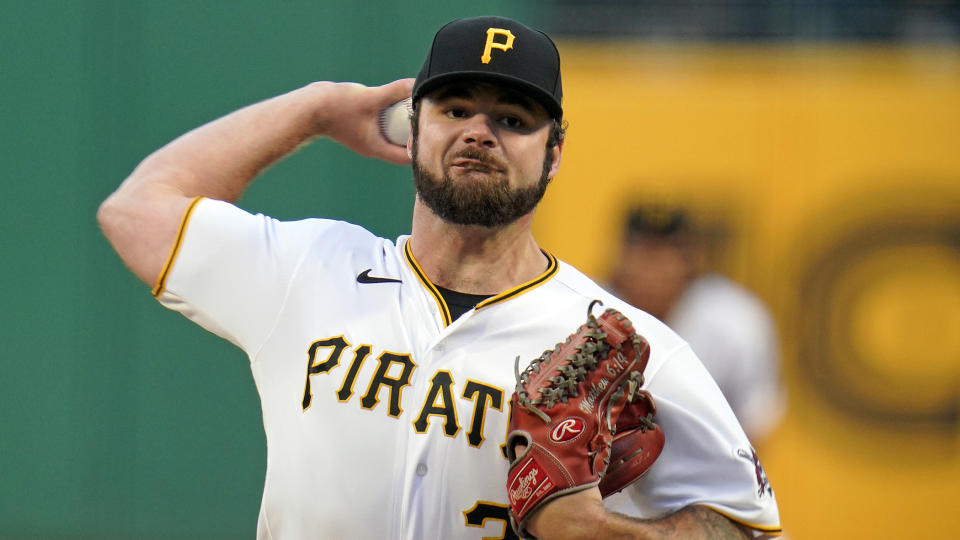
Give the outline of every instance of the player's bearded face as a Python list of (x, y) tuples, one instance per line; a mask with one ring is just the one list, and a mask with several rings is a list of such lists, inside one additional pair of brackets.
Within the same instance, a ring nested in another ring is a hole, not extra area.
[[(484, 181), (455, 181), (446, 171), (440, 176), (425, 169), (418, 158), (418, 131), (416, 123), (413, 127), (412, 166), (415, 187), (420, 198), (434, 213), (445, 221), (459, 225), (474, 225), (488, 227), (496, 227), (511, 223), (533, 210), (542, 198), (550, 181), (548, 176), (552, 163), (552, 152), (544, 148), (544, 160), (541, 175), (537, 183), (531, 186), (512, 188), (506, 175)], [(476, 160), (488, 165), (491, 172), (502, 168), (495, 158), (488, 152), (479, 148), (467, 148), (457, 153), (454, 157)]]

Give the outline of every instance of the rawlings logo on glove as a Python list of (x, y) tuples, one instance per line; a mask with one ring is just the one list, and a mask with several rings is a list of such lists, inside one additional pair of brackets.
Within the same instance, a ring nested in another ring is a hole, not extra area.
[[(587, 322), (553, 350), (546, 351), (518, 375), (506, 448), (511, 464), (507, 484), (512, 526), (523, 537), (526, 521), (535, 510), (552, 499), (599, 485), (604, 497), (622, 489), (643, 475), (659, 455), (664, 443), (663, 432), (652, 421), (655, 410), (651, 396), (640, 389), (649, 353), (648, 343), (635, 333), (631, 322), (615, 309), (608, 309), (598, 318), (591, 315), (592, 308), (601, 302), (595, 300), (589, 305)], [(614, 473), (608, 481), (601, 481), (609, 466)], [(523, 452), (517, 456), (516, 447), (525, 444)]]
[(584, 424), (579, 418), (568, 418), (558, 424), (551, 432), (551, 439), (556, 442), (566, 442), (571, 440), (582, 433), (584, 430)]

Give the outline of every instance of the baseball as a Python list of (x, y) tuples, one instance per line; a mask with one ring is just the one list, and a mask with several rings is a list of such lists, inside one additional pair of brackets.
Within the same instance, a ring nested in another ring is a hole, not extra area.
[(386, 108), (381, 111), (379, 120), (381, 132), (385, 139), (396, 145), (402, 146), (406, 146), (410, 130), (410, 116), (412, 113), (412, 103), (409, 97)]

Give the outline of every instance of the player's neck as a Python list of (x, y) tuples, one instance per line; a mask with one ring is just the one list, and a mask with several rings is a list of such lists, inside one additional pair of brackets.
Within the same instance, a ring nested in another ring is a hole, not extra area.
[(530, 229), (532, 215), (525, 216), (510, 225), (498, 228), (454, 225), (444, 221), (418, 204), (414, 211), (411, 244), (413, 254), (429, 279), (436, 285), (459, 292), (474, 294), (495, 294), (534, 279), (545, 271), (549, 262), (536, 243)]

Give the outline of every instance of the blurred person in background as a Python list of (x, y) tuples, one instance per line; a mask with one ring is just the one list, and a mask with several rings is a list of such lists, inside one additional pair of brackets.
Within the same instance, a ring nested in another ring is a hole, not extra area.
[(781, 420), (785, 409), (785, 395), (780, 378), (779, 342), (774, 320), (765, 303), (751, 291), (711, 268), (711, 254), (719, 244), (718, 236), (703, 226), (694, 224), (690, 214), (683, 209), (660, 206), (632, 208), (626, 219), (624, 235), (611, 275), (610, 285), (623, 299), (662, 320), (688, 342), (718, 384), (749, 438), (756, 445), (763, 441)]

